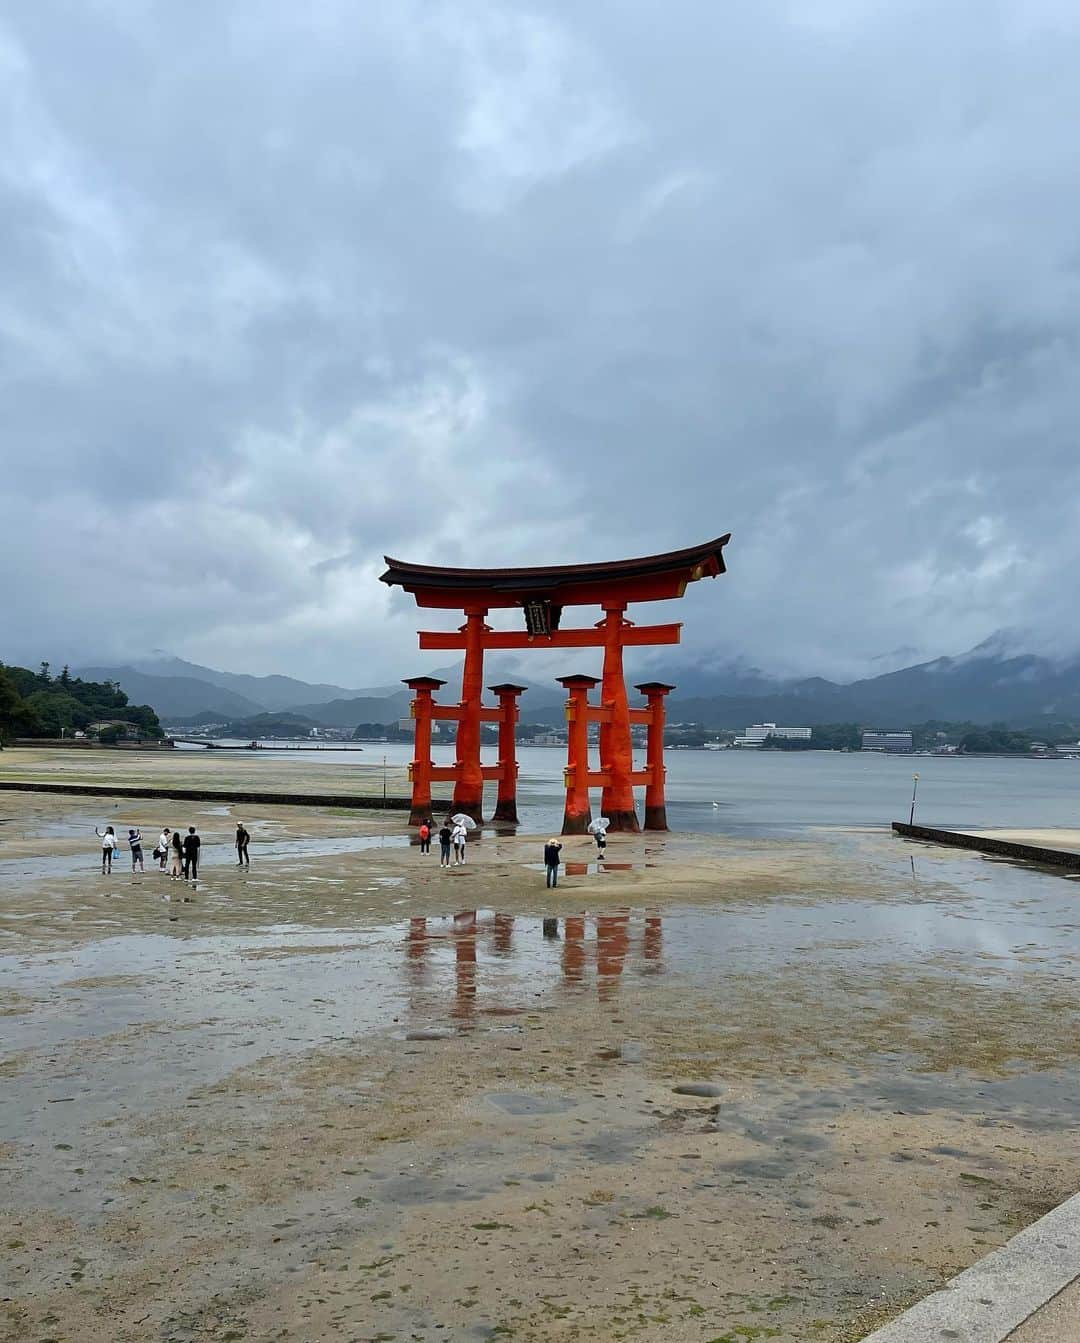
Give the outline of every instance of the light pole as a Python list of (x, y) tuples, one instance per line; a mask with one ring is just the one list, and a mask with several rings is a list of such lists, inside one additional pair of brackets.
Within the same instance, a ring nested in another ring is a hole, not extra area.
[(909, 824), (913, 825), (916, 800), (917, 788), (919, 777), (919, 773), (914, 773), (913, 778), (913, 788), (910, 812), (909, 820)]
[(383, 772), (382, 784), (383, 788), (383, 807), (385, 810), (387, 803), (387, 758), (385, 753), (382, 758)]

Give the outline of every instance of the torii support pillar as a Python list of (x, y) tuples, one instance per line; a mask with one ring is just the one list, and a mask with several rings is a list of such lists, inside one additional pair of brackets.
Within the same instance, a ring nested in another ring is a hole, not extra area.
[(663, 741), (665, 718), (665, 698), (675, 687), (664, 683), (650, 682), (636, 685), (636, 689), (646, 697), (648, 714), (646, 760), (649, 775), (646, 787), (644, 830), (667, 830), (665, 790), (665, 769), (663, 753)]
[(601, 814), (610, 820), (610, 831), (639, 832), (639, 826), (634, 803), (632, 776), (633, 765), (629, 707), (623, 671), (623, 646), (629, 626), (624, 616), (626, 603), (605, 603), (605, 619), (599, 624), (604, 636), (604, 651), (601, 694), (602, 707), (610, 711), (610, 719), (599, 726), (600, 767), (610, 780), (604, 785), (601, 802)]
[(415, 722), (414, 745), (414, 758), (409, 767), (409, 777), (412, 788), (409, 824), (414, 826), (431, 816), (432, 797), (431, 792), (432, 779), (431, 740), (434, 705), (433, 696), (446, 682), (437, 678), (417, 677), (405, 679), (404, 683), (414, 692), (410, 713)]
[(597, 678), (584, 675), (572, 675), (556, 679), (567, 691), (566, 714), (568, 738), (567, 765), (564, 776), (566, 795), (562, 834), (586, 834), (591, 818), (588, 783), (588, 692), (598, 684)]
[(518, 769), (516, 761), (516, 725), (519, 715), (517, 700), (527, 687), (510, 683), (505, 683), (488, 687), (498, 697), (499, 707), (498, 731), (499, 769), (497, 804), (493, 816), (494, 821), (517, 824), (516, 787)]

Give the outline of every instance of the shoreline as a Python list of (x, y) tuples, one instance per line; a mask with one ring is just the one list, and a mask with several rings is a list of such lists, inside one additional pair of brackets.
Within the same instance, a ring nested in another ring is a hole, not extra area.
[[(0, 780), (0, 792), (23, 792), (78, 796), (122, 797), (131, 799), (197, 801), (258, 804), (278, 806), (342, 807), (365, 811), (393, 810), (410, 811), (410, 799), (397, 795), (383, 797), (338, 793), (327, 794), (285, 793), (233, 789), (227, 790), (190, 789), (176, 787), (155, 788), (143, 786), (78, 784), (23, 780), (19, 781)], [(448, 799), (432, 799), (432, 810), (448, 811), (452, 805)]]

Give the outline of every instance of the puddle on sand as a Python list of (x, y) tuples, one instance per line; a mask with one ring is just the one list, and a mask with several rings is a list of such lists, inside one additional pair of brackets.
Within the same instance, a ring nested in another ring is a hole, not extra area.
[[(9, 1064), (0, 1093), (0, 1141), (35, 1144), (24, 1174), (47, 1190), (61, 1178), (47, 1159), (55, 1143), (94, 1144), (116, 1119), (187, 1103), (198, 1089), (265, 1055), (286, 1056), (379, 1030), (453, 1025), (457, 1030), (496, 1030), (498, 1015), (535, 1011), (551, 994), (590, 995), (614, 1009), (628, 980), (641, 990), (675, 976), (690, 989), (709, 990), (726, 978), (814, 964), (820, 974), (893, 966), (906, 970), (948, 953), (971, 983), (979, 981), (984, 959), (997, 977), (1030, 969), (1073, 974), (1077, 915), (1069, 886), (1037, 873), (998, 868), (989, 882), (979, 866), (962, 859), (938, 862), (915, 902), (833, 901), (815, 905), (806, 891), (798, 899), (680, 909), (673, 913), (628, 909), (558, 918), (558, 937), (544, 937), (542, 921), (483, 909), (357, 928), (355, 920), (316, 932), (280, 917), (260, 934), (227, 937), (110, 935), (65, 951), (0, 957), (0, 979), (27, 1009), (4, 1018), (4, 1052)], [(759, 1158), (783, 1167), (814, 1153), (813, 1131), (855, 1095), (868, 1111), (957, 1107), (1032, 1128), (1057, 1129), (1080, 1118), (1076, 1080), (1051, 1070), (986, 1081), (953, 1072), (914, 1076), (892, 1059), (851, 1076), (851, 1091), (832, 1100), (813, 1089), (804, 1099), (778, 1096), (763, 1114), (742, 1114), (742, 1136), (770, 1150)], [(722, 1107), (716, 1126), (730, 1123)], [(602, 1141), (593, 1159), (606, 1159)]]

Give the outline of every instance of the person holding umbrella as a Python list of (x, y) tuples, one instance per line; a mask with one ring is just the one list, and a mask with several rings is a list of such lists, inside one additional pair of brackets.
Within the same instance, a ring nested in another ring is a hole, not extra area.
[(588, 830), (594, 837), (597, 845), (598, 859), (604, 859), (606, 852), (606, 831), (611, 823), (608, 818), (600, 817), (589, 825)]
[(473, 818), (463, 813), (451, 815), (452, 831), (452, 840), (455, 857), (455, 865), (463, 865), (465, 861), (465, 849), (468, 831), (476, 828), (476, 823)]

